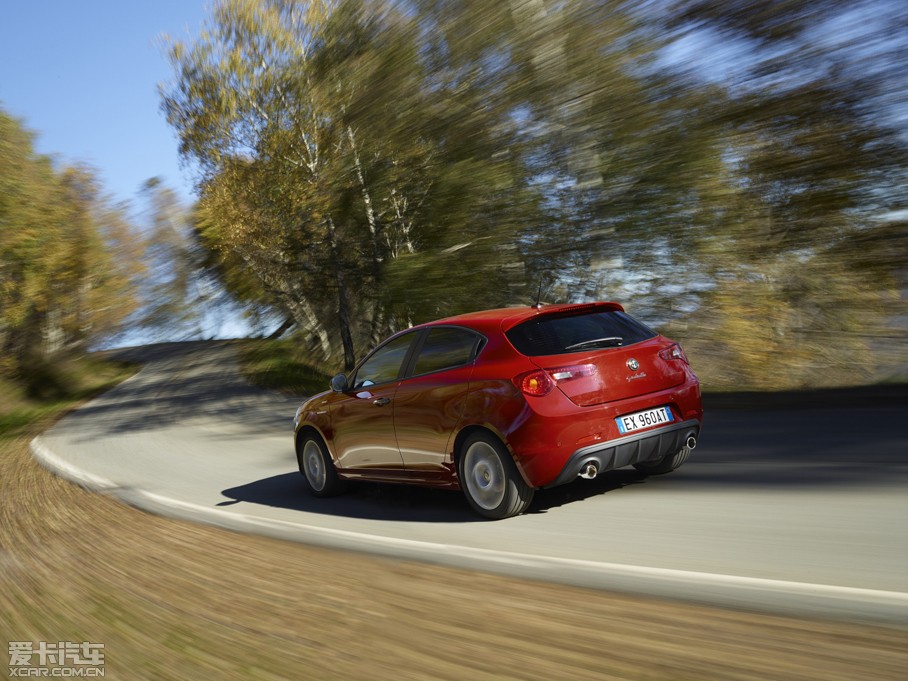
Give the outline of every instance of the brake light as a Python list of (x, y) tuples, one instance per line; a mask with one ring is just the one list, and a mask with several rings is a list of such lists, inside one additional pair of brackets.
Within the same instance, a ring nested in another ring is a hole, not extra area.
[(524, 394), (539, 397), (546, 395), (558, 384), (583, 377), (593, 376), (596, 372), (596, 366), (591, 364), (585, 365), (576, 365), (544, 370), (540, 369), (528, 372), (519, 376), (514, 379), (515, 384)]
[(515, 379), (515, 383), (524, 394), (534, 396), (543, 396), (548, 394), (555, 387), (555, 383), (551, 377), (543, 370), (535, 370), (519, 376)]
[(663, 359), (668, 361), (673, 360), (680, 360), (689, 365), (689, 362), (680, 344), (675, 343), (669, 347), (664, 349), (659, 352), (659, 356)]

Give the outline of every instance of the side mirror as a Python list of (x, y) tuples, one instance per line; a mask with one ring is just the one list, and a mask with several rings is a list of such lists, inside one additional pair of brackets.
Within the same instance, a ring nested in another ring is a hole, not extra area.
[(348, 384), (346, 375), (342, 373), (336, 375), (331, 379), (330, 384), (331, 389), (336, 392), (345, 392), (348, 388)]

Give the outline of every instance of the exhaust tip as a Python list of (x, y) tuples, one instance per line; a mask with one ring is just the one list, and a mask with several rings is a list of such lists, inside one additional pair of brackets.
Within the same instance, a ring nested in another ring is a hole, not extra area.
[(586, 479), (593, 479), (597, 476), (598, 472), (598, 467), (595, 462), (588, 462), (582, 467), (580, 472), (579, 477)]
[(694, 450), (697, 445), (697, 438), (693, 435), (689, 435), (686, 441), (686, 445), (690, 450)]

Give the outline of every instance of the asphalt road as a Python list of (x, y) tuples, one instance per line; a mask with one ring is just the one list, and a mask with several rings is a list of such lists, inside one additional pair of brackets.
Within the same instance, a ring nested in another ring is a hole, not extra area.
[(292, 540), (595, 587), (771, 611), (908, 623), (908, 407), (903, 404), (812, 409), (707, 412), (700, 445), (686, 465), (668, 476), (645, 478), (628, 469), (538, 493), (527, 514), (495, 523), (474, 517), (460, 493), (361, 483), (343, 497), (325, 500), (310, 497), (296, 467), (292, 441), (292, 416), (299, 401), (247, 385), (239, 375), (230, 344), (167, 344), (134, 351), (147, 365), (138, 375), (73, 413), (33, 443), (35, 457), (60, 474), (151, 511)]

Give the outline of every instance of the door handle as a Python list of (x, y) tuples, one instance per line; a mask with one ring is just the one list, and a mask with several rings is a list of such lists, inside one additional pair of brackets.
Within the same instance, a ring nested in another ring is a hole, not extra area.
[(389, 403), (391, 399), (384, 397), (380, 397), (382, 398), (378, 398), (373, 401), (373, 405), (378, 406), (383, 406)]

